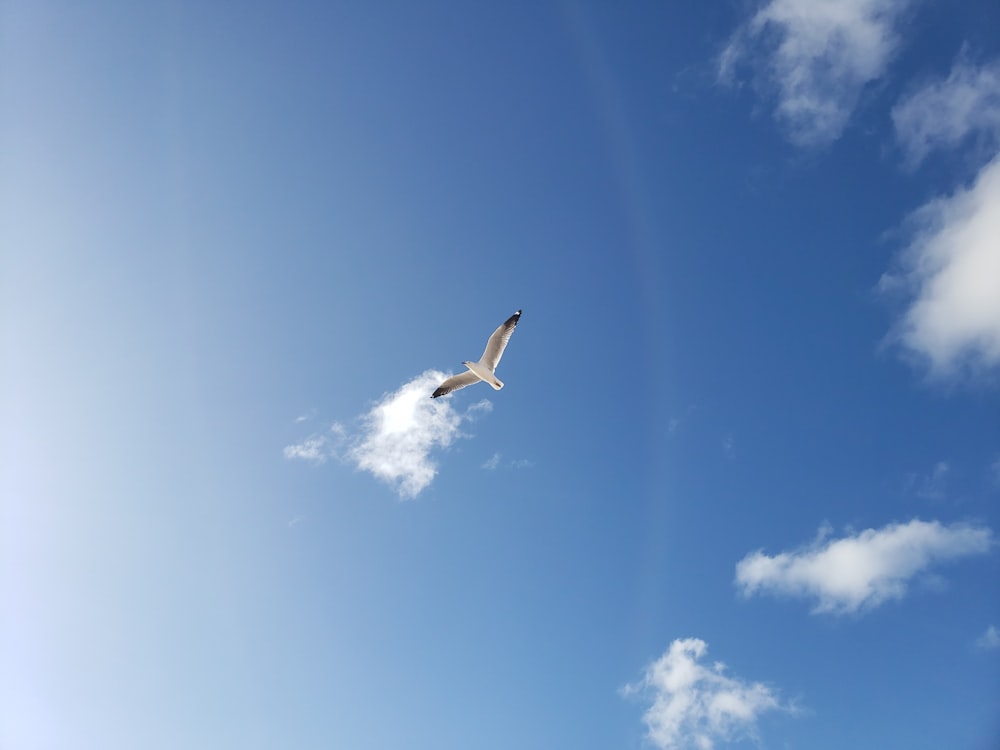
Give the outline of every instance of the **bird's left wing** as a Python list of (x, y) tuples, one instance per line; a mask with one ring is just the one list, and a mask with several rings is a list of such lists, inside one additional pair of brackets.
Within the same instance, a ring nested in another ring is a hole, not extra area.
[(518, 310), (494, 331), (489, 339), (485, 350), (479, 362), (494, 371), (498, 364), (521, 315), (521, 310)]

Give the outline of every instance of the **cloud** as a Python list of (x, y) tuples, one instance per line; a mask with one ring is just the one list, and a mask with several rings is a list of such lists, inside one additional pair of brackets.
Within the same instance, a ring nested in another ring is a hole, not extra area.
[(644, 676), (639, 682), (625, 686), (622, 691), (624, 695), (640, 694), (652, 700), (644, 715), (648, 739), (660, 750), (687, 748), (712, 749), (717, 741), (736, 741), (743, 738), (757, 739), (757, 717), (768, 711), (793, 709), (782, 704), (777, 695), (770, 687), (758, 682), (751, 683), (725, 675), (725, 665), (718, 663), (708, 666), (700, 662), (707, 650), (707, 644), (698, 638), (676, 639), (663, 655), (646, 667)]
[(335, 422), (328, 434), (313, 435), (300, 443), (288, 446), (284, 450), (285, 457), (321, 464), (332, 458), (345, 460), (392, 486), (402, 499), (414, 498), (430, 484), (437, 473), (437, 466), (431, 455), (437, 449), (449, 447), (457, 438), (468, 437), (460, 430), (463, 424), (474, 419), (478, 413), (492, 410), (492, 404), (484, 399), (459, 412), (452, 407), (450, 399), (430, 399), (429, 394), (448, 375), (432, 370), (425, 372), (382, 398), (365, 414), (359, 418), (360, 428), (354, 434)]
[(1000, 649), (1000, 630), (994, 625), (989, 625), (986, 630), (976, 641), (976, 647), (982, 650), (990, 651)]
[(746, 60), (758, 73), (758, 83), (776, 95), (775, 116), (793, 143), (806, 147), (822, 147), (836, 140), (845, 128), (866, 84), (882, 76), (898, 45), (894, 24), (912, 2), (908, 0), (769, 0), (750, 20), (734, 33), (718, 60), (719, 80), (726, 82), (733, 80), (736, 66)]
[(905, 491), (911, 492), (921, 499), (939, 501), (945, 499), (947, 488), (947, 480), (951, 472), (951, 464), (946, 461), (938, 461), (930, 473), (922, 475), (914, 473), (907, 475)]
[(501, 457), (501, 453), (495, 452), (492, 457), (482, 464), (481, 468), (492, 471), (498, 467)]
[(905, 97), (892, 109), (892, 119), (908, 166), (915, 167), (934, 149), (954, 148), (973, 135), (978, 135), (986, 147), (994, 152), (1000, 137), (1000, 60), (978, 67), (970, 63), (964, 55), (960, 55), (947, 79), (934, 81)]
[[(342, 443), (345, 438), (345, 429), (338, 423), (334, 423), (327, 433), (312, 435), (301, 442), (287, 446), (282, 450), (285, 458), (291, 460), (301, 460), (320, 465), (337, 456), (337, 446)], [(297, 423), (301, 420), (297, 419)]]
[(959, 189), (952, 196), (934, 199), (913, 213), (906, 223), (912, 238), (900, 258), (898, 272), (884, 274), (878, 285), (884, 293), (902, 291), (908, 299), (908, 306), (886, 340), (898, 343), (909, 353), (928, 364), (932, 378), (951, 377), (964, 370), (979, 374), (1000, 364), (1000, 203), (1000, 157), (999, 153), (982, 169), (971, 187)]
[(489, 400), (483, 400), (469, 407), (463, 415), (451, 406), (450, 399), (429, 399), (429, 394), (447, 375), (437, 371), (428, 371), (387, 395), (362, 418), (363, 436), (350, 450), (349, 456), (356, 465), (393, 486), (401, 498), (414, 498), (430, 484), (437, 472), (437, 466), (431, 458), (431, 452), (436, 448), (446, 448), (461, 436), (461, 425), (479, 411), (488, 411), (493, 408)]
[(697, 407), (693, 404), (690, 404), (682, 414), (673, 416), (668, 420), (667, 427), (668, 433), (672, 435), (676, 434), (682, 427), (688, 419), (695, 411)]
[(905, 524), (891, 524), (879, 530), (871, 529), (838, 539), (828, 539), (830, 528), (823, 528), (813, 543), (797, 550), (769, 556), (760, 551), (749, 554), (737, 564), (735, 582), (746, 596), (762, 593), (816, 599), (814, 613), (846, 614), (873, 608), (886, 600), (903, 598), (908, 581), (935, 563), (970, 555), (988, 553), (994, 542), (990, 528), (968, 524), (954, 524), (950, 526), (915, 519)]
[(284, 456), (288, 459), (297, 459), (304, 460), (316, 463), (325, 463), (330, 456), (327, 450), (327, 439), (322, 436), (313, 436), (297, 444), (286, 446), (283, 450)]
[[(530, 468), (534, 466), (533, 462), (527, 459), (512, 459), (503, 464), (508, 469), (521, 469)], [(491, 471), (495, 470), (502, 465), (501, 462), (502, 456), (501, 452), (497, 452), (481, 465), (481, 468)]]

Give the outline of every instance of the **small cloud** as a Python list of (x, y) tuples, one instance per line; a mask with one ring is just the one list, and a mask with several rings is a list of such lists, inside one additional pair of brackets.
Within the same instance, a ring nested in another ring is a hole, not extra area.
[(749, 554), (737, 564), (735, 582), (748, 597), (758, 593), (816, 599), (813, 613), (849, 614), (871, 609), (888, 600), (901, 598), (906, 594), (908, 582), (933, 564), (962, 557), (990, 552), (993, 545), (993, 533), (989, 528), (970, 524), (954, 524), (950, 526), (915, 519), (907, 524), (891, 524), (881, 529), (868, 529), (856, 534), (837, 539), (828, 539), (829, 529), (822, 529), (813, 544), (791, 551), (770, 556), (760, 551)]
[(994, 462), (991, 465), (990, 469), (994, 483), (998, 487), (1000, 487), (1000, 455), (998, 455)]
[(938, 461), (930, 472), (922, 475), (914, 473), (907, 476), (906, 483), (906, 491), (913, 494), (920, 499), (939, 501), (946, 499), (947, 480), (951, 472), (950, 462), (945, 461)]
[(329, 459), (338, 457), (338, 447), (343, 444), (346, 437), (345, 427), (338, 423), (333, 423), (326, 433), (312, 435), (299, 443), (286, 446), (283, 450), (283, 454), (287, 460), (301, 460), (320, 465), (326, 463)]
[(334, 423), (327, 434), (314, 434), (300, 443), (288, 446), (284, 450), (285, 458), (321, 464), (333, 457), (347, 461), (392, 486), (402, 499), (414, 498), (430, 484), (438, 470), (432, 455), (436, 450), (449, 447), (456, 439), (469, 436), (461, 431), (462, 425), (475, 420), (479, 414), (491, 412), (493, 404), (484, 399), (459, 412), (452, 405), (452, 399), (430, 399), (430, 393), (448, 375), (434, 370), (426, 372), (406, 383), (394, 392), (387, 394), (359, 419), (360, 429), (352, 432), (339, 423)]
[(978, 649), (986, 651), (991, 651), (1000, 649), (1000, 630), (994, 625), (990, 625), (982, 635), (976, 640), (975, 644)]
[(1000, 241), (1000, 157), (999, 153), (980, 171), (973, 184), (949, 196), (934, 199), (913, 213), (906, 222), (912, 238), (898, 260), (899, 270), (884, 275), (878, 284), (881, 292), (893, 292), (902, 290), (909, 299), (908, 306), (887, 337), (887, 342), (899, 344), (905, 352), (926, 363), (932, 377), (939, 380), (960, 375), (963, 371), (979, 374), (1000, 366)]
[(460, 428), (464, 422), (473, 420), (478, 413), (491, 411), (493, 405), (486, 399), (469, 406), (463, 414), (452, 408), (451, 399), (430, 399), (429, 394), (448, 375), (435, 371), (427, 371), (386, 396), (362, 417), (362, 434), (348, 454), (357, 467), (392, 485), (402, 499), (414, 498), (430, 484), (437, 472), (437, 466), (431, 456), (435, 449), (446, 448), (463, 435)]
[(986, 148), (994, 150), (1000, 141), (1000, 60), (981, 66), (973, 65), (963, 52), (956, 61), (947, 79), (931, 82), (902, 99), (892, 110), (892, 117), (898, 139), (904, 152), (907, 166), (914, 169), (933, 149), (953, 149), (971, 137), (977, 136)]
[(801, 147), (821, 147), (836, 141), (846, 126), (866, 85), (882, 76), (898, 45), (894, 26), (910, 4), (910, 0), (855, 0), (851, 2), (818, 2), (814, 0), (768, 0), (751, 19), (736, 31), (718, 59), (718, 79), (724, 83), (734, 82), (739, 63), (747, 62), (757, 75), (758, 89), (776, 99), (774, 115), (792, 142)]
[(678, 432), (691, 414), (693, 414), (696, 409), (696, 405), (693, 404), (688, 406), (686, 410), (682, 414), (671, 417), (668, 421), (667, 427), (668, 433), (672, 435)]
[(301, 515), (297, 515), (288, 521), (287, 526), (288, 528), (292, 528), (302, 522), (306, 518)]
[(333, 456), (328, 447), (328, 439), (324, 436), (313, 436), (299, 443), (287, 446), (282, 450), (285, 458), (291, 460), (302, 460), (318, 464), (324, 463)]
[(722, 448), (724, 453), (727, 458), (732, 458), (734, 451), (734, 439), (732, 434), (730, 433), (723, 438), (722, 443)]
[(492, 471), (496, 469), (499, 464), (501, 458), (501, 454), (499, 452), (495, 452), (492, 457), (482, 464), (482, 468), (488, 470)]
[(523, 469), (533, 467), (534, 463), (526, 459), (513, 459), (501, 465), (502, 453), (496, 452), (493, 456), (481, 465), (481, 468), (492, 471), (502, 466), (508, 469)]
[(774, 690), (761, 682), (749, 682), (725, 674), (726, 668), (720, 661), (709, 666), (701, 662), (707, 650), (707, 644), (698, 638), (676, 639), (663, 655), (646, 667), (644, 676), (640, 681), (625, 686), (621, 692), (626, 696), (639, 695), (649, 699), (650, 705), (643, 716), (649, 741), (660, 750), (672, 750), (692, 747), (709, 750), (718, 742), (736, 742), (744, 739), (757, 740), (757, 722), (760, 715), (770, 711), (795, 711), (793, 707), (783, 704)]

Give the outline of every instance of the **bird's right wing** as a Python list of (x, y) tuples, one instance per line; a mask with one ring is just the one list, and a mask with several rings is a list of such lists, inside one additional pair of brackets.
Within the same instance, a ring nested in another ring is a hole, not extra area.
[(507, 344), (516, 326), (522, 311), (518, 310), (494, 331), (479, 362), (494, 371), (500, 360)]
[(479, 382), (480, 378), (471, 371), (467, 371), (457, 375), (453, 376), (443, 381), (439, 387), (432, 393), (431, 398), (436, 398), (473, 384)]

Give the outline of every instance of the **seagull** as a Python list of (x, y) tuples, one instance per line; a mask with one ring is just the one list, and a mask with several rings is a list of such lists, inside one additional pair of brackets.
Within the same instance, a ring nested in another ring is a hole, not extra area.
[(484, 353), (478, 362), (462, 361), (469, 371), (447, 378), (432, 394), (430, 398), (436, 398), (481, 381), (486, 381), (494, 390), (500, 390), (504, 385), (494, 374), (495, 369), (516, 326), (522, 311), (518, 309), (513, 315), (497, 328), (489, 338)]

